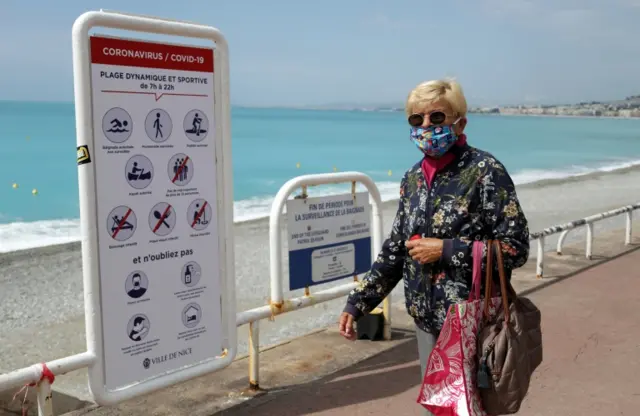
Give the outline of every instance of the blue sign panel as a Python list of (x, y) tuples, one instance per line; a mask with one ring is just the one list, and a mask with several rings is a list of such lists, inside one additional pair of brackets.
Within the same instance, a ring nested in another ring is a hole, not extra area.
[(289, 252), (290, 291), (353, 276), (368, 272), (371, 266), (371, 236), (359, 239), (317, 247), (306, 248)]
[(287, 206), (289, 245), (289, 289), (294, 290), (354, 276), (367, 272), (371, 268), (372, 256), (370, 226), (370, 209), (368, 192), (303, 199), (288, 200)]

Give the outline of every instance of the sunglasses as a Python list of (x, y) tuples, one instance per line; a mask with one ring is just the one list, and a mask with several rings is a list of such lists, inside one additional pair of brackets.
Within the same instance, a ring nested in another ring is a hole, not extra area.
[[(431, 124), (438, 125), (444, 123), (447, 117), (445, 113), (441, 111), (434, 111), (428, 115), (429, 120)], [(413, 127), (419, 127), (423, 125), (425, 117), (425, 115), (417, 113), (409, 116), (408, 119), (408, 123)]]

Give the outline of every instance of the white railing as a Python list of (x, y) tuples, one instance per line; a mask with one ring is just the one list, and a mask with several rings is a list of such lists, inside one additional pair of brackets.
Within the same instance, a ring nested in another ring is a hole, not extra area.
[[(259, 321), (278, 315), (345, 296), (355, 286), (356, 282), (334, 287), (301, 297), (283, 301), (281, 279), (281, 245), (274, 245), (271, 252), (272, 268), (271, 280), (279, 282), (272, 286), (272, 299), (268, 305), (237, 313), (237, 326), (250, 324), (249, 353), (249, 378), (251, 387), (259, 388)], [(38, 390), (37, 405), (39, 416), (52, 416), (51, 384), (47, 375), (51, 373), (56, 376), (92, 366), (97, 360), (89, 351), (48, 362), (34, 365), (5, 374), (0, 374), (0, 392), (20, 388), (30, 384), (35, 384)], [(625, 244), (631, 244), (633, 211), (640, 209), (640, 203), (638, 203), (561, 225), (548, 228), (530, 235), (530, 241), (538, 240), (537, 276), (543, 276), (544, 243), (545, 237), (561, 233), (557, 248), (558, 254), (562, 254), (562, 245), (568, 232), (582, 226), (587, 226), (586, 258), (592, 259), (593, 223), (608, 218), (627, 213), (626, 221)], [(367, 187), (374, 202), (372, 214), (373, 218), (373, 246), (380, 247), (382, 243), (377, 230), (382, 230), (382, 216), (380, 196), (375, 184), (366, 175), (355, 173), (339, 173), (314, 176), (317, 184), (326, 184), (353, 181), (361, 182)], [(272, 207), (270, 235), (272, 242), (280, 242), (280, 214), (288, 196), (297, 188), (303, 186), (309, 178), (304, 176), (290, 180), (280, 191)], [(385, 339), (390, 335), (390, 328), (385, 325)], [(386, 311), (390, 312), (388, 297), (384, 304)], [(385, 315), (385, 324), (390, 322), (390, 315)], [(344, 177), (354, 174), (361, 176), (346, 179)], [(275, 259), (278, 266), (273, 265)]]
[(587, 259), (592, 260), (593, 230), (593, 224), (599, 221), (626, 213), (626, 220), (625, 245), (631, 244), (632, 234), (633, 211), (640, 209), (640, 203), (626, 206), (620, 208), (597, 214), (564, 224), (550, 227), (530, 235), (530, 241), (538, 240), (537, 252), (536, 273), (537, 278), (542, 278), (543, 276), (545, 241), (545, 237), (556, 234), (561, 233), (557, 243), (557, 254), (562, 256), (562, 246), (567, 235), (572, 230), (584, 226), (587, 230), (585, 254)]

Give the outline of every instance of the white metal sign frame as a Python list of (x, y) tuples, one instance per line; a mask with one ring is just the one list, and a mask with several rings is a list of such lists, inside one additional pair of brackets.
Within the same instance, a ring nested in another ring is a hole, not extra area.
[[(224, 352), (214, 358), (189, 366), (176, 369), (116, 390), (107, 390), (105, 384), (105, 368), (102, 312), (97, 229), (102, 223), (97, 216), (97, 205), (95, 164), (87, 163), (78, 165), (82, 238), (82, 248), (87, 350), (97, 359), (89, 368), (89, 387), (96, 402), (101, 405), (110, 405), (209, 373), (227, 367), (234, 359), (237, 352), (233, 239), (233, 198), (230, 131), (229, 66), (227, 42), (221, 32), (212, 27), (195, 24), (114, 12), (92, 11), (81, 15), (73, 24), (73, 59), (77, 144), (87, 149), (90, 156), (95, 151), (93, 121), (90, 46), (89, 31), (95, 27), (108, 28), (203, 39), (214, 42), (214, 59), (216, 68), (214, 72), (214, 90), (216, 95), (214, 103), (215, 125), (215, 151), (218, 156), (216, 166), (218, 196), (217, 200), (218, 216), (219, 266), (223, 343)], [(212, 356), (220, 353), (212, 351)]]
[[(283, 210), (290, 195), (297, 189), (302, 187), (332, 184), (352, 183), (352, 193), (355, 193), (355, 184), (360, 183), (365, 186), (370, 196), (372, 224), (371, 228), (372, 248), (371, 253), (373, 262), (377, 257), (383, 242), (383, 215), (381, 195), (374, 181), (366, 174), (359, 172), (341, 172), (337, 173), (317, 174), (299, 176), (288, 180), (279, 190), (271, 206), (269, 227), (270, 249), (270, 289), (271, 293), (270, 302), (272, 308), (281, 309), (285, 303), (283, 285), (282, 258), (282, 244), (281, 223)], [(320, 302), (323, 296), (328, 295), (331, 299), (336, 293), (345, 294), (358, 285), (356, 281), (331, 288), (324, 291), (315, 293), (312, 299), (306, 295), (305, 299), (311, 299), (315, 302)], [(383, 312), (385, 320), (384, 331), (384, 339), (389, 340), (391, 336), (390, 326), (391, 322), (391, 293), (383, 301)]]

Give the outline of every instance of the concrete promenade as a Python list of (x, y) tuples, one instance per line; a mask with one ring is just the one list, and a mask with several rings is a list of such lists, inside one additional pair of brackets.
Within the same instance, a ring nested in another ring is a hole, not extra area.
[[(518, 415), (526, 416), (581, 415), (637, 415), (640, 408), (640, 386), (637, 375), (640, 369), (640, 250), (621, 258), (601, 265), (528, 295), (543, 312), (544, 361), (535, 374), (528, 398)], [(420, 415), (416, 401), (419, 387), (420, 367), (417, 359), (416, 344), (413, 340), (317, 381), (292, 388), (279, 394), (267, 395), (249, 402), (242, 406), (220, 413), (226, 415), (279, 416), (325, 415)]]
[[(347, 342), (337, 333), (336, 325), (276, 345), (260, 348), (260, 393), (248, 391), (248, 360), (242, 356), (224, 370), (110, 407), (99, 407), (91, 403), (76, 400), (56, 391), (53, 400), (56, 416), (119, 416), (148, 415), (152, 416), (271, 415), (419, 415), (416, 401), (420, 379), (413, 324), (402, 306), (393, 309), (393, 340)], [(513, 285), (519, 293), (531, 297), (543, 312), (544, 362), (536, 372), (529, 395), (519, 415), (636, 415), (640, 406), (640, 384), (633, 376), (640, 371), (640, 252), (640, 238), (635, 238), (631, 246), (624, 246), (624, 230), (597, 234), (594, 243), (594, 257), (591, 261), (584, 259), (584, 243), (568, 247), (562, 256), (549, 252), (545, 257), (545, 279), (535, 279), (535, 262), (533, 258), (513, 275)], [(0, 397), (0, 416), (21, 414), (19, 404), (11, 401), (12, 392), (4, 392)], [(57, 377), (54, 386), (69, 376), (86, 378), (86, 370)], [(277, 316), (274, 322), (263, 321), (262, 326), (279, 325)], [(337, 320), (340, 310), (325, 310)], [(32, 388), (28, 400), (32, 405), (30, 415), (34, 413)], [(396, 296), (395, 305), (403, 301)]]

